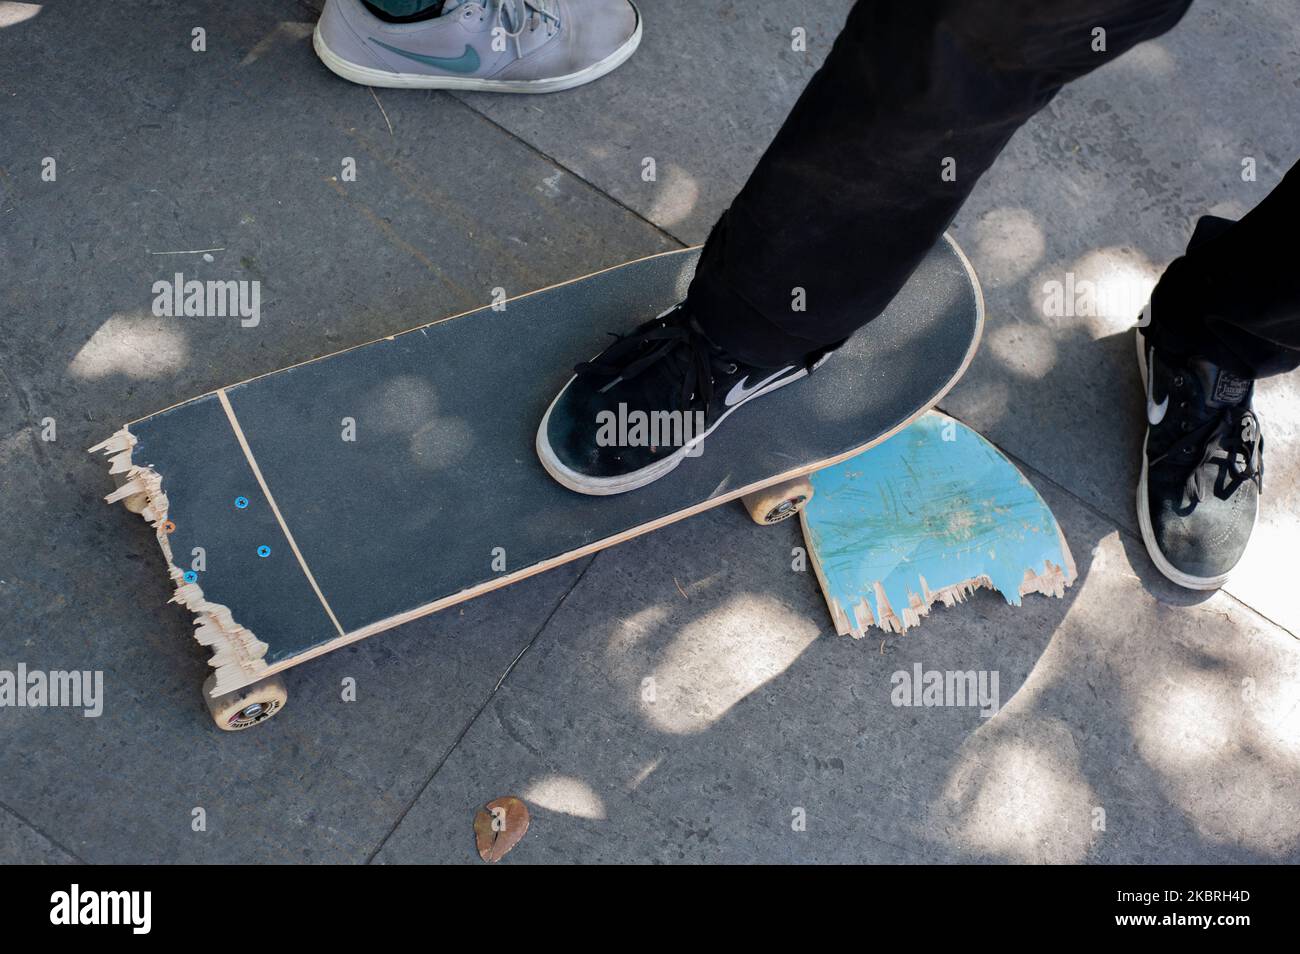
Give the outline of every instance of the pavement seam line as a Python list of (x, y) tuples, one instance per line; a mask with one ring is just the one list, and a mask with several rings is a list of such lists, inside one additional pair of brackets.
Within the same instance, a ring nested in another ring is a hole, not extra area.
[(556, 158), (547, 153), (521, 136), (471, 105), (454, 93), (448, 93), (448, 97), (486, 123), (520, 144), (552, 166), (566, 173), (635, 218), (644, 223), (666, 238), (676, 243), (683, 248), (693, 247), (691, 243), (686, 241), (653, 221), (640, 212), (606, 191)]
[(86, 865), (86, 861), (55, 838), (4, 802), (0, 800), (0, 810), (2, 810), (28, 829), (32, 831), (79, 864)]
[(538, 640), (572, 593), (581, 582), (592, 565), (601, 554), (597, 552), (591, 556), (574, 581), (558, 600), (536, 631), (517, 655), (474, 713), (465, 723), (461, 731), (443, 754), (407, 805), (398, 815), (390, 828), (377, 845), (366, 857), (364, 863), (371, 864), (406, 818), (450, 757), (459, 747), (465, 737), (489, 705), (518, 661)]

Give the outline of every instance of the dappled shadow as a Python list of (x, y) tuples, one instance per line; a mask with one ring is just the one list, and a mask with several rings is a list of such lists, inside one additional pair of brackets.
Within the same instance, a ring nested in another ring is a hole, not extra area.
[[(958, 608), (939, 608), (907, 635), (856, 640), (832, 635), (814, 579), (790, 570), (786, 554), (799, 540), (793, 528), (755, 529), (733, 508), (723, 508), (598, 556), (422, 800), (385, 847), (386, 860), (458, 857), (458, 848), (439, 845), (480, 795), (510, 790), (543, 792), (538, 821), (515, 860), (814, 861), (1265, 861), (1300, 858), (1300, 822), (1283, 800), (1298, 776), (1296, 714), (1285, 709), (1300, 680), (1277, 635), (1229, 600), (1198, 611), (1192, 628), (1141, 559), (1141, 546), (1049, 488), (1079, 564), (1080, 578), (1063, 600), (1030, 596), (1018, 610), (985, 591)], [(973, 707), (917, 708), (894, 705), (890, 676), (918, 663), (928, 670), (995, 670), (1000, 674), (1001, 712), (985, 721)], [(727, 540), (732, 555), (721, 572), (704, 540)], [(1256, 672), (1253, 701), (1238, 704), (1233, 696), (1248, 672)]]
[[(1176, 194), (1140, 154), (1141, 117), (1113, 110), (1094, 86), (1076, 110), (1046, 114), (1025, 136), (1036, 151), (997, 173), (1012, 195), (995, 197), (967, 245), (981, 272), (990, 304), (986, 347), (945, 408), (1035, 466), (1030, 475), (1065, 527), (1080, 578), (1062, 600), (1029, 597), (1021, 609), (982, 592), (900, 637), (835, 637), (812, 574), (794, 572), (789, 551), (801, 543), (794, 525), (760, 530), (729, 506), (407, 626), (290, 672), (291, 704), (274, 722), (237, 738), (206, 726), (196, 688), (206, 672), (170, 593), (147, 527), (100, 504), (110, 486), (101, 466), (82, 452), (123, 422), (216, 386), (388, 334), (486, 299), (498, 283), (514, 293), (667, 247), (668, 240), (645, 223), (447, 96), (386, 94), (383, 109), (364, 91), (329, 76), (311, 54), (293, 8), (242, 10), (204, 59), (174, 41), (190, 29), (193, 11), (161, 9), (145, 28), (89, 7), (95, 30), (61, 8), (0, 30), (0, 44), (74, 37), (88, 72), (42, 83), (44, 119), (18, 108), (15, 164), (36, 169), (47, 141), (71, 174), (50, 185), (4, 182), (4, 215), (15, 280), (0, 289), (13, 323), (7, 342), (1, 440), (10, 562), (0, 572), (5, 659), (107, 672), (108, 704), (103, 719), (25, 709), (0, 741), (4, 800), (89, 860), (363, 860), (377, 846), (396, 859), (474, 859), (469, 820), (483, 800), (516, 790), (533, 804), (536, 826), (510, 859), (788, 861), (1297, 861), (1298, 740), (1295, 644), (1225, 595), (1193, 594), (1164, 584), (1132, 534), (1142, 401), (1127, 322), (1120, 312), (1057, 320), (1044, 314), (1042, 285), (1070, 273), (1124, 284), (1150, 279), (1185, 239), (1184, 218), (1242, 204), (1239, 194)], [(752, 91), (715, 84), (728, 98), (690, 127), (709, 134), (670, 138), (684, 111), (617, 110), (613, 79), (554, 104), (591, 103), (584, 116), (607, 124), (573, 168), (599, 184), (605, 161), (621, 185), (601, 187), (684, 235), (700, 235), (737, 184), (782, 110), (765, 107), (766, 125), (743, 129)], [(227, 247), (183, 260), (186, 277), (264, 280), (265, 321), (255, 330), (204, 319), (160, 325), (145, 311), (156, 277), (170, 277), (148, 251)], [(990, 720), (971, 707), (896, 707), (890, 677), (920, 664), (926, 669), (998, 672), (1001, 711)], [(527, 142), (562, 143), (568, 128), (534, 104), (475, 101)], [(1153, 44), (1120, 61), (1124, 82), (1174, 86), (1184, 64)], [(416, 425), (385, 436), (436, 466), (464, 434)], [(1185, 152), (1233, 167), (1247, 139), (1219, 119)], [(117, 57), (153, 65), (120, 84), (95, 44), (114, 44)], [(656, 191), (638, 177), (638, 158), (671, 144)], [(84, 107), (88, 83), (121, 90), (112, 111)], [(1125, 216), (1153, 223), (1133, 250), (1118, 244)], [(725, 155), (684, 153), (712, 135), (721, 115)], [(329, 185), (345, 155), (361, 159), (356, 183)], [(1294, 436), (1293, 392), (1267, 425)], [(810, 64), (787, 55), (775, 100)], [(176, 823), (205, 806), (213, 827), (209, 837)], [(632, 103), (664, 99), (649, 73)], [(676, 77), (693, 97), (709, 85), (693, 70)], [(1296, 490), (1275, 479), (1280, 510), (1292, 513)], [(411, 413), (433, 417), (441, 405), (411, 394)], [(742, 27), (761, 40), (784, 33), (744, 17)], [(46, 443), (33, 422), (58, 419), (60, 440)], [(1031, 171), (1050, 169), (1053, 188), (1026, 189)], [(1240, 84), (1204, 91), (1240, 103)], [(808, 8), (832, 34), (834, 9)], [(649, 45), (629, 71), (667, 54)], [(499, 689), (496, 683), (525, 646), (543, 629)], [(356, 680), (357, 702), (343, 702), (341, 685)], [(123, 821), (121, 804), (150, 803)], [(1253, 30), (1292, 29), (1266, 17)]]

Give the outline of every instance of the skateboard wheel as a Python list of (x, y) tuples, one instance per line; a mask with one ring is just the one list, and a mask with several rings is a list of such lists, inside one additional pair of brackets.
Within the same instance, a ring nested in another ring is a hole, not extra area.
[(768, 487), (750, 494), (744, 495), (741, 499), (751, 518), (760, 525), (771, 525), (787, 519), (798, 513), (813, 495), (813, 489), (807, 478), (799, 478), (794, 480)]
[(273, 676), (230, 693), (214, 697), (210, 694), (217, 678), (213, 674), (204, 682), (203, 693), (205, 702), (217, 726), (224, 731), (241, 731), (265, 721), (280, 711), (287, 701), (287, 691), (279, 676)]

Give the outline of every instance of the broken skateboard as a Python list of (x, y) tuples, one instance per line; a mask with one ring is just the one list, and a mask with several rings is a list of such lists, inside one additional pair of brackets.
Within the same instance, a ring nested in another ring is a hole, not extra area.
[(810, 557), (838, 633), (862, 638), (870, 626), (898, 634), (918, 624), (936, 602), (951, 606), (982, 587), (998, 591), (1013, 606), (1030, 592), (1061, 597), (1078, 575), (1069, 546), (1052, 512), (1030, 482), (993, 444), (955, 419), (932, 409), (900, 432), (867, 451), (810, 475), (815, 494), (799, 515)]
[(277, 673), (328, 652), (739, 497), (760, 524), (796, 514), (811, 494), (806, 475), (882, 442), (933, 406), (961, 376), (975, 352), (984, 317), (975, 273), (948, 237), (935, 246), (890, 306), (809, 378), (746, 406), (704, 442), (703, 452), (649, 486), (616, 497), (573, 494), (547, 476), (533, 449), (538, 421), (576, 363), (589, 357), (610, 332), (626, 332), (683, 299), (699, 256), (698, 248), (656, 255), (220, 389), (129, 424), (91, 451), (106, 453), (119, 486), (107, 499), (124, 502), (152, 525), (180, 602), (195, 615), (195, 638), (212, 652), (204, 696), (216, 723), (227, 731), (252, 726), (279, 712), (288, 695)]

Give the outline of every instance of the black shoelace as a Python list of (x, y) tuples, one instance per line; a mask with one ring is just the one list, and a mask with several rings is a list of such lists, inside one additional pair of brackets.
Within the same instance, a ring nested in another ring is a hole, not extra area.
[(710, 406), (714, 394), (713, 347), (691, 319), (681, 323), (664, 323), (623, 336), (615, 334), (617, 341), (593, 360), (574, 366), (574, 372), (579, 376), (598, 376), (612, 379), (598, 390), (605, 393), (619, 383), (631, 380), (662, 361), (674, 362), (673, 370), (681, 373), (682, 382), (679, 397), (679, 410), (689, 411), (696, 400), (706, 409)]
[[(1150, 466), (1154, 467), (1178, 453), (1194, 461), (1186, 479), (1185, 490), (1190, 502), (1198, 502), (1214, 489), (1203, 485), (1202, 472), (1205, 464), (1219, 458), (1219, 476), (1224, 480), (1224, 495), (1229, 497), (1240, 483), (1254, 478), (1262, 491), (1262, 453), (1263, 441), (1257, 417), (1250, 408), (1227, 408), (1178, 440), (1171, 449), (1151, 460)], [(1199, 446), (1201, 456), (1193, 458)]]

